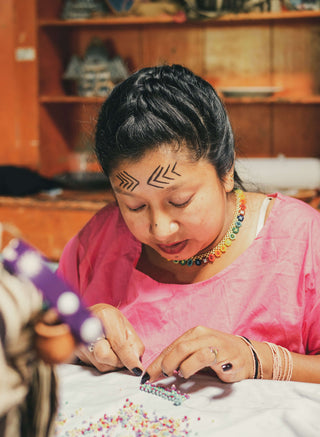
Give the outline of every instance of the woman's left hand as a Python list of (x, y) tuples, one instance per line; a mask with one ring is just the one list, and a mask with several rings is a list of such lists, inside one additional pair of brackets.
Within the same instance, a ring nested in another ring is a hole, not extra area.
[(253, 377), (254, 371), (254, 361), (249, 346), (240, 337), (201, 326), (198, 326), (187, 331), (164, 350), (148, 367), (143, 377), (143, 381), (149, 380), (151, 382), (163, 377), (172, 375), (177, 371), (183, 378), (188, 378), (200, 370), (208, 367), (212, 369), (222, 381), (230, 383)]

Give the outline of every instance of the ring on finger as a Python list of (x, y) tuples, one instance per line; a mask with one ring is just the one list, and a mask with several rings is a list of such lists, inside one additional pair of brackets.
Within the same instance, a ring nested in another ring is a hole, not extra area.
[(215, 355), (215, 360), (217, 359), (218, 353), (218, 349), (210, 346), (209, 349), (211, 353)]
[(106, 338), (104, 337), (98, 337), (95, 341), (90, 343), (87, 348), (89, 349), (87, 350), (91, 353), (95, 352), (94, 351), (94, 350), (96, 343), (102, 339)]

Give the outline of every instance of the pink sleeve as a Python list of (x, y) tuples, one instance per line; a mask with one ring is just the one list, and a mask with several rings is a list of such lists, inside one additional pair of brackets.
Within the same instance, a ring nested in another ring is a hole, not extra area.
[(301, 279), (306, 295), (305, 319), (303, 329), (303, 335), (305, 339), (306, 347), (306, 352), (309, 354), (320, 354), (320, 342), (319, 338), (320, 326), (320, 247), (319, 243), (320, 237), (320, 215), (315, 215), (315, 220), (312, 220), (309, 232), (308, 249), (305, 259), (304, 268), (304, 274)]
[(78, 236), (74, 236), (67, 244), (64, 249), (59, 261), (59, 265), (57, 271), (58, 275), (66, 280), (75, 290), (79, 292), (80, 288), (79, 268), (80, 250), (80, 245), (79, 241)]

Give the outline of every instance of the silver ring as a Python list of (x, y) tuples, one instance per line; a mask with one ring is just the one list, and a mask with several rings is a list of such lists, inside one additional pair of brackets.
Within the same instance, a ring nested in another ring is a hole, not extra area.
[(93, 353), (96, 343), (100, 340), (106, 337), (98, 337), (95, 341), (90, 343), (87, 348), (89, 349), (87, 350), (91, 353)]
[(217, 359), (218, 351), (218, 349), (213, 347), (209, 347), (210, 352), (215, 355), (215, 360)]

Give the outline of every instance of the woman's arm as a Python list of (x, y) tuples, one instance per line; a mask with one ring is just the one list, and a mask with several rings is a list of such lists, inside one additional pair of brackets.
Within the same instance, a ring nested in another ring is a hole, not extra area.
[[(304, 355), (292, 352), (290, 352), (292, 359), (292, 375), (291, 380), (295, 381), (316, 383), (320, 383), (320, 355)], [(252, 341), (252, 343), (260, 357), (263, 366), (264, 376), (265, 379), (272, 379), (273, 362), (271, 350), (266, 343)]]
[(240, 336), (228, 334), (205, 327), (199, 326), (189, 330), (167, 347), (146, 370), (142, 378), (142, 382), (154, 381), (164, 376), (168, 376), (177, 373), (184, 378), (188, 378), (197, 372), (208, 367), (212, 369), (222, 381), (230, 383), (253, 378), (294, 380), (295, 381), (320, 383), (320, 356), (304, 355), (290, 352), (286, 349), (270, 343), (253, 341)]

